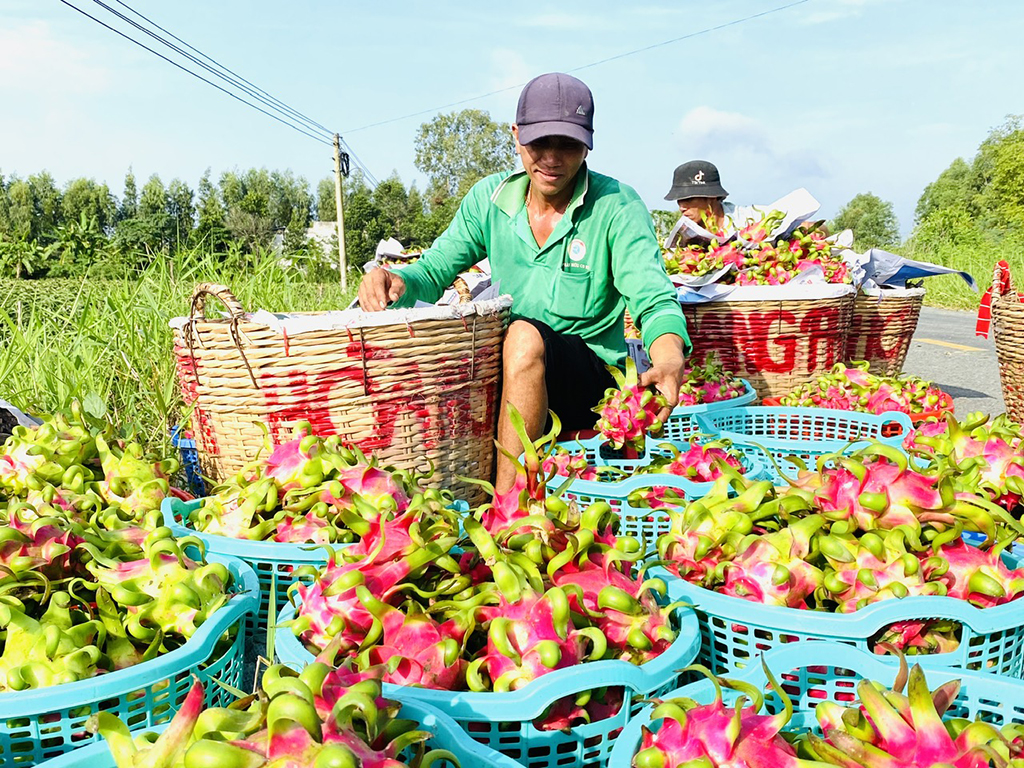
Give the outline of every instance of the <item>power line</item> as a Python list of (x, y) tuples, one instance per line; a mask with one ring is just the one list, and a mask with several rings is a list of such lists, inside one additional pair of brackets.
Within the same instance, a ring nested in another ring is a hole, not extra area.
[[(252, 89), (265, 97), (285, 110), (314, 128), (318, 129), (329, 136), (333, 136), (333, 131), (283, 102), (234, 71), (190, 44), (121, 0), (114, 0), (118, 4), (153, 27), (200, 56), (224, 72), (236, 79), (231, 81), (241, 88), (236, 82), (239, 81)], [(171, 46), (165, 39), (161, 41), (205, 67), (191, 55), (180, 51), (176, 46)], [(124, 17), (99, 0), (93, 0), (122, 18)], [(128, 19), (124, 19), (153, 37), (154, 34)]]
[[(128, 34), (106, 23), (66, 0), (59, 1), (95, 22), (238, 101), (310, 138), (328, 146), (332, 146), (333, 132), (240, 76), (119, 0), (114, 0), (136, 15), (233, 76), (229, 77), (217, 71), (159, 35), (149, 30), (100, 0), (93, 1), (121, 20), (163, 44), (249, 96), (253, 97), (278, 114), (268, 111), (155, 50)], [(352, 150), (350, 145), (342, 139), (342, 143), (373, 188), (379, 183), (366, 165)], [(309, 131), (322, 131), (326, 136), (320, 136)]]
[(232, 98), (313, 139), (323, 144), (331, 146), (330, 142), (321, 137), (311, 133), (279, 116), (265, 110), (169, 58), (127, 34), (113, 27), (71, 3), (67, 0), (58, 0), (62, 3), (113, 32), (155, 55), (179, 69), (208, 84)]
[[(809, 0), (797, 0), (781, 6), (710, 27), (675, 38), (629, 51), (566, 70), (567, 74), (579, 71), (661, 47), (737, 25), (766, 16), (781, 12), (811, 1)], [(401, 121), (409, 118), (421, 116), (507, 92), (520, 89), (527, 84), (524, 82), (432, 108), (373, 123), (347, 130), (348, 134)]]

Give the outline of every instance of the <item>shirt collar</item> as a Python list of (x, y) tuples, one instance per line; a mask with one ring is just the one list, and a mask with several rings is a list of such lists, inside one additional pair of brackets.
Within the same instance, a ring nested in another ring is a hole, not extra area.
[[(524, 169), (511, 174), (502, 181), (492, 194), (491, 201), (510, 217), (514, 217), (525, 205), (525, 198), (529, 183), (529, 179)], [(565, 214), (571, 216), (576, 209), (584, 202), (586, 194), (589, 188), (589, 170), (585, 161), (576, 177), (574, 191), (566, 210)]]

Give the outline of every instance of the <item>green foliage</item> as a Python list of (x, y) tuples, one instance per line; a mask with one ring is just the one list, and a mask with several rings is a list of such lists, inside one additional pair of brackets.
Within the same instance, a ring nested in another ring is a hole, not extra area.
[(678, 211), (656, 210), (651, 211), (652, 218), (654, 222), (655, 229), (659, 242), (663, 242), (668, 236), (672, 229), (679, 220), (680, 216)]
[(171, 318), (187, 314), (190, 296), (197, 282), (226, 283), (246, 308), (276, 311), (319, 311), (346, 307), (355, 289), (344, 295), (335, 283), (324, 285), (307, 282), (297, 271), (282, 268), (276, 255), (264, 252), (249, 257), (249, 268), (242, 274), (218, 257), (187, 250), (152, 262), (143, 272), (121, 279), (16, 280), (0, 278), (0, 393), (27, 413), (68, 411), (72, 400), (98, 396), (117, 425), (136, 432), (142, 440), (168, 450), (168, 428), (184, 419), (173, 355), (173, 333), (168, 323)]
[(430, 121), (421, 125), (415, 143), (415, 165), (430, 178), (431, 206), (449, 197), (462, 197), (474, 183), (493, 173), (512, 170), (515, 166), (516, 151), (510, 124), (491, 121), (488, 111), (466, 109), (461, 111), (438, 115)]
[(829, 226), (832, 231), (851, 229), (854, 235), (854, 250), (862, 251), (877, 247), (891, 250), (900, 243), (898, 222), (891, 202), (885, 201), (869, 192), (856, 195), (843, 207)]
[(51, 277), (66, 277), (84, 274), (98, 261), (104, 257), (107, 251), (107, 241), (95, 216), (90, 216), (83, 210), (78, 221), (71, 221), (57, 227), (53, 240), (43, 253), (46, 262), (47, 272)]
[(130, 166), (125, 176), (123, 195), (118, 210), (118, 221), (134, 218), (138, 213), (139, 200), (135, 176)]
[(68, 183), (62, 197), (60, 222), (78, 222), (84, 217), (95, 221), (99, 229), (105, 231), (112, 227), (116, 219), (117, 209), (116, 202), (106, 184), (99, 184), (91, 179), (79, 178)]

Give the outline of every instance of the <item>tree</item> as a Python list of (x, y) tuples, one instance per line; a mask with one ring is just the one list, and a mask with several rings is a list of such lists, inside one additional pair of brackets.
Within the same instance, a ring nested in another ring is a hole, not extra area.
[(1008, 116), (1004, 124), (993, 130), (980, 147), (974, 163), (975, 172), (983, 181), (979, 197), (980, 208), (988, 226), (1000, 229), (1024, 229), (1024, 115)]
[(512, 170), (515, 166), (515, 144), (510, 124), (493, 122), (487, 111), (466, 109), (461, 111), (438, 115), (430, 121), (421, 125), (415, 143), (415, 163), (417, 168), (429, 177), (432, 208), (449, 197), (464, 195), (473, 183), (493, 173)]
[(335, 180), (331, 177), (326, 177), (320, 181), (317, 187), (316, 216), (318, 221), (337, 221), (337, 209), (335, 193)]
[(830, 225), (833, 232), (851, 228), (854, 234), (854, 249), (862, 251), (875, 247), (882, 248), (892, 248), (900, 243), (898, 222), (891, 202), (884, 201), (870, 192), (857, 195), (842, 208)]
[(217, 188), (210, 180), (210, 168), (206, 169), (198, 184), (197, 224), (196, 235), (197, 240), (207, 245), (211, 251), (218, 251), (225, 246), (228, 236), (225, 219), (226, 212)]
[(31, 193), (33, 209), (33, 217), (31, 230), (33, 239), (44, 240), (49, 240), (53, 238), (57, 228), (62, 223), (61, 210), (61, 194), (52, 176), (47, 171), (29, 176), (27, 180)]
[(124, 190), (122, 199), (118, 211), (118, 221), (134, 218), (138, 213), (139, 202), (135, 176), (130, 166), (124, 178)]
[(104, 232), (112, 227), (116, 218), (117, 204), (106, 184), (98, 183), (91, 179), (80, 178), (71, 181), (67, 184), (61, 200), (61, 220), (65, 222), (80, 222), (84, 213), (87, 220), (95, 220), (97, 227)]
[(34, 240), (35, 218), (35, 210), (32, 189), (29, 183), (15, 178), (10, 183), (7, 190), (7, 195), (9, 203), (8, 213), (12, 235), (17, 239), (25, 241)]
[(971, 215), (978, 214), (977, 198), (981, 187), (981, 180), (970, 165), (962, 158), (957, 158), (939, 176), (936, 180), (927, 186), (919, 199), (915, 211), (915, 222), (919, 223), (935, 212), (944, 209), (959, 209)]
[(175, 248), (179, 247), (190, 240), (195, 226), (195, 210), (193, 202), (194, 195), (192, 190), (182, 181), (176, 178), (168, 185), (167, 193), (169, 224), (171, 237)]

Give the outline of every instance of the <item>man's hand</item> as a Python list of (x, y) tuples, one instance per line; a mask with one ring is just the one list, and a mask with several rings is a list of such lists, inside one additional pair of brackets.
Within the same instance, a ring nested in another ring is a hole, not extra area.
[(406, 287), (405, 281), (397, 274), (382, 268), (377, 268), (366, 274), (360, 283), (358, 295), (360, 307), (365, 311), (377, 311), (385, 309), (389, 303), (396, 301), (405, 293)]
[(669, 417), (673, 408), (677, 405), (685, 365), (684, 346), (681, 338), (674, 334), (666, 334), (657, 338), (649, 350), (653, 366), (639, 377), (639, 384), (644, 387), (653, 386), (668, 400), (668, 406), (658, 414), (658, 419), (664, 423)]

